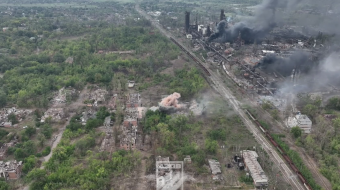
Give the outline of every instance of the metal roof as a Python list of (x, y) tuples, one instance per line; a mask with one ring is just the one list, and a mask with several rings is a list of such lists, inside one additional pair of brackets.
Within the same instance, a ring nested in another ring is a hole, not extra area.
[(265, 174), (264, 171), (260, 165), (257, 160), (258, 156), (256, 152), (255, 151), (243, 150), (242, 153), (244, 160), (244, 162), (255, 184), (255, 185), (260, 184), (268, 184), (268, 178)]

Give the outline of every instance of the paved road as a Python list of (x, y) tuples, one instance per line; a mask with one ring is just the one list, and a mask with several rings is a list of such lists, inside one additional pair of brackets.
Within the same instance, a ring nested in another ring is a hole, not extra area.
[[(213, 85), (210, 85), (226, 99), (230, 102), (234, 109), (240, 116), (244, 122), (248, 129), (254, 136), (257, 142), (262, 145), (263, 149), (267, 152), (271, 159), (276, 165), (280, 166), (280, 169), (286, 181), (291, 184), (292, 187), (297, 190), (305, 190), (306, 188), (300, 182), (296, 175), (292, 171), (276, 151), (276, 149), (271, 145), (263, 134), (250, 120), (235, 97), (232, 95), (232, 91), (228, 88), (224, 86), (220, 78), (207, 68), (211, 75), (209, 78)], [(136, 9), (142, 16), (151, 21), (153, 25), (161, 31), (165, 36), (173, 38), (189, 52), (198, 60), (200, 60), (187, 48), (175, 38), (161, 27), (158, 22), (153, 21), (151, 17), (141, 10), (137, 4)]]

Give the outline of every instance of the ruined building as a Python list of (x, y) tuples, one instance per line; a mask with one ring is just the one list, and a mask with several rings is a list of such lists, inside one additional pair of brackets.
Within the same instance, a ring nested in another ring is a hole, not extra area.
[(246, 169), (249, 173), (253, 179), (255, 187), (267, 187), (268, 185), (268, 178), (264, 172), (264, 171), (261, 166), (257, 160), (258, 156), (256, 152), (255, 151), (243, 150), (245, 151), (241, 151), (241, 152), (244, 162)]
[(287, 122), (287, 126), (290, 128), (294, 127), (298, 126), (297, 127), (301, 128), (304, 133), (310, 133), (311, 131), (312, 125), (312, 121), (307, 117), (309, 116), (305, 115), (297, 114), (297, 115), (293, 117), (289, 117)]
[(17, 162), (16, 160), (12, 161), (7, 161), (9, 162), (0, 161), (0, 178), (4, 178), (6, 180), (19, 179), (21, 175), (22, 165), (22, 161)]

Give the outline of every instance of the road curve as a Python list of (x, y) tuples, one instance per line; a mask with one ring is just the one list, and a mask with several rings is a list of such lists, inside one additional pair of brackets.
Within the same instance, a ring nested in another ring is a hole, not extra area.
[[(276, 151), (276, 149), (271, 145), (263, 134), (250, 120), (235, 97), (232, 95), (232, 91), (228, 88), (224, 86), (219, 77), (215, 74), (208, 68), (205, 68), (210, 72), (211, 76), (209, 77), (211, 86), (218, 92), (227, 100), (229, 101), (233, 108), (240, 116), (244, 122), (250, 132), (252, 133), (256, 140), (263, 148), (268, 154), (273, 162), (278, 165), (282, 173), (284, 178), (294, 189), (299, 190), (304, 190), (306, 189), (292, 170), (288, 166)], [(181, 45), (194, 57), (199, 61), (201, 61), (193, 53), (175, 38), (161, 27), (158, 22), (154, 21), (151, 17), (141, 10), (138, 3), (135, 8), (139, 13), (147, 19), (151, 21), (154, 26), (164, 35), (169, 38), (171, 37), (175, 40)]]

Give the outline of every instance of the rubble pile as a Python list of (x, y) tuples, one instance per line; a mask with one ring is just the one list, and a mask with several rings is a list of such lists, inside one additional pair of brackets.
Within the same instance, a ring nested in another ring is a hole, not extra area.
[(97, 113), (96, 111), (92, 109), (87, 109), (89, 110), (84, 110), (86, 111), (82, 112), (81, 121), (82, 125), (86, 125), (87, 120), (91, 118), (94, 119), (96, 118), (96, 113)]
[(126, 97), (126, 107), (129, 108), (136, 108), (140, 106), (141, 106), (141, 100), (140, 95), (139, 93), (133, 94), (134, 93), (130, 94)]
[(22, 161), (17, 162), (15, 159), (14, 161), (10, 161), (4, 162), (5, 161), (0, 161), (0, 178), (4, 178), (5, 182), (6, 180), (15, 179), (19, 179), (21, 175), (22, 165)]
[(8, 116), (12, 113), (16, 116), (19, 122), (20, 122), (27, 116), (32, 113), (32, 110), (26, 109), (18, 109), (14, 107), (10, 108), (3, 108), (0, 112), (0, 122), (3, 127), (3, 124), (8, 121)]
[(61, 121), (65, 116), (64, 109), (62, 108), (51, 108), (47, 110), (41, 118), (41, 122), (44, 123), (47, 118), (51, 117), (52, 121)]
[(52, 104), (56, 105), (59, 104), (66, 103), (66, 98), (68, 95), (72, 95), (76, 93), (76, 90), (74, 89), (65, 89), (64, 87), (62, 88), (57, 92), (52, 100), (51, 99)]
[(106, 101), (105, 97), (108, 93), (108, 91), (102, 89), (98, 89), (93, 92), (89, 93), (89, 98), (87, 99), (94, 101), (94, 102), (93, 106), (97, 107), (99, 103), (100, 104)]
[(0, 148), (0, 160), (4, 160), (6, 156), (7, 151), (10, 147), (14, 147), (18, 141), (19, 140), (15, 139), (13, 140), (12, 140), (8, 143), (4, 143)]
[(101, 153), (103, 151), (107, 151), (112, 152), (112, 148), (113, 148), (115, 143), (113, 133), (113, 128), (110, 126), (114, 123), (111, 120), (110, 116), (106, 117), (104, 123), (105, 131), (106, 135), (101, 144), (100, 149)]

